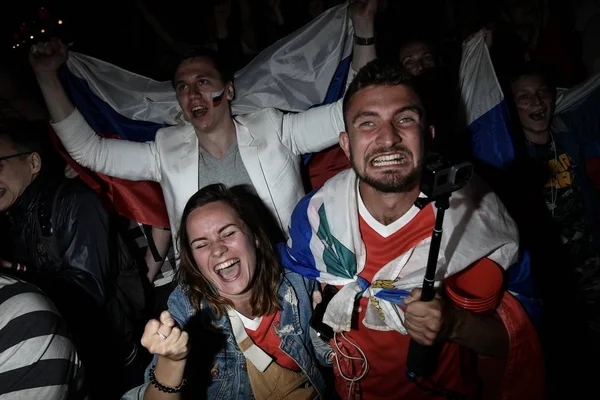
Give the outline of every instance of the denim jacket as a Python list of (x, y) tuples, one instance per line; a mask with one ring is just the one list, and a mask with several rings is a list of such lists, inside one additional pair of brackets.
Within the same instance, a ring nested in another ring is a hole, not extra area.
[[(204, 386), (199, 385), (204, 392), (196, 394), (190, 398), (201, 398), (220, 399), (244, 400), (253, 398), (250, 382), (246, 369), (246, 359), (236, 343), (229, 320), (226, 314), (218, 320), (207, 304), (201, 304), (200, 313), (194, 309), (186, 293), (187, 287), (180, 284), (172, 293), (168, 302), (169, 311), (178, 324), (189, 333), (191, 350), (186, 367), (186, 376), (189, 386), (193, 386), (196, 376), (189, 373), (190, 362), (194, 360), (194, 348), (204, 356), (216, 347), (205, 341), (192, 341), (200, 335), (193, 335), (192, 319), (199, 317), (216, 332), (223, 336), (222, 348), (213, 352), (215, 357), (210, 356), (211, 360), (198, 370), (200, 375), (210, 371), (210, 377), (197, 378), (204, 381)], [(312, 294), (316, 284), (291, 271), (284, 270), (278, 292), (281, 307), (280, 324), (275, 331), (282, 341), (280, 348), (297, 363), (322, 398), (324, 390), (324, 382), (315, 362), (315, 352), (323, 365), (331, 364), (327, 359), (332, 350), (321, 341), (313, 346), (309, 324), (312, 313)], [(142, 399), (148, 383), (127, 392), (122, 399), (127, 400)], [(151, 365), (155, 365), (157, 357), (155, 356)], [(148, 380), (148, 369), (146, 373), (146, 383)]]

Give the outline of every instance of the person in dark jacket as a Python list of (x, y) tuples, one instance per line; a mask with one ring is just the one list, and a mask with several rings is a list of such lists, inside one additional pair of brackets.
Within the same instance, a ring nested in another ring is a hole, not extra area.
[[(49, 159), (43, 138), (47, 136), (47, 125), (23, 121), (10, 121), (0, 124), (0, 214), (2, 218), (3, 236), (8, 236), (2, 243), (1, 259), (10, 266), (9, 272), (37, 285), (53, 300), (67, 321), (91, 381), (91, 394), (103, 399), (117, 398), (127, 387), (118, 388), (124, 377), (123, 370), (136, 358), (138, 337), (135, 332), (135, 325), (123, 304), (124, 293), (116, 281), (123, 268), (138, 272), (134, 259), (123, 252), (124, 247), (118, 244), (119, 237), (111, 223), (111, 219), (96, 194), (76, 179), (65, 179), (61, 174), (51, 174)], [(127, 382), (122, 385), (131, 385), (135, 382)]]
[[(538, 63), (515, 63), (506, 76), (507, 98), (511, 100), (514, 116), (521, 128), (519, 161), (510, 180), (515, 215), (520, 227), (521, 239), (527, 243), (532, 255), (532, 263), (545, 308), (544, 327), (541, 333), (545, 343), (548, 373), (551, 390), (558, 398), (567, 394), (571, 398), (580, 398), (591, 390), (600, 369), (595, 361), (600, 355), (600, 225), (598, 221), (598, 198), (597, 169), (600, 153), (600, 89), (592, 90), (567, 111), (555, 112), (557, 91), (554, 79), (545, 66)], [(592, 361), (591, 367), (566, 372), (564, 367), (583, 360)], [(557, 330), (559, 324), (570, 329)]]
[(585, 100), (581, 99), (578, 106), (559, 115), (555, 115), (556, 88), (543, 66), (535, 63), (527, 63), (515, 67), (509, 82), (514, 104), (514, 108), (522, 129), (529, 165), (523, 173), (527, 174), (529, 181), (545, 200), (547, 211), (553, 221), (569, 263), (574, 269), (578, 283), (578, 296), (590, 313), (589, 328), (600, 334), (600, 225), (598, 221), (598, 191), (591, 173), (598, 158), (599, 133), (600, 119), (597, 112), (600, 101), (600, 91), (596, 89)]

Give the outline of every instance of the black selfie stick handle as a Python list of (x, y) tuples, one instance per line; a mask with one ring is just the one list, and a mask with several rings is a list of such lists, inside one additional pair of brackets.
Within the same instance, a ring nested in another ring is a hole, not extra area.
[[(449, 198), (449, 194), (435, 200), (437, 210), (435, 224), (430, 245), (428, 259), (422, 289), (420, 301), (431, 301), (435, 295), (435, 290), (434, 286), (435, 280), (435, 275), (440, 247), (442, 234), (442, 228), (445, 210), (449, 208)], [(411, 338), (407, 359), (407, 375), (411, 380), (416, 378), (430, 375), (435, 371), (437, 362), (437, 349), (433, 346), (423, 346)]]

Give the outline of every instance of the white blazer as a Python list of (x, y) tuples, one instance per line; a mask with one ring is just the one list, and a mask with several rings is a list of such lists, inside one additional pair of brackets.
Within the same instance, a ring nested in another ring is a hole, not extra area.
[[(341, 100), (332, 104), (315, 108), (296, 114), (285, 114), (275, 109), (265, 109), (253, 114), (235, 117), (234, 119), (240, 155), (258, 195), (280, 223), (282, 231), (286, 232), (294, 207), (304, 194), (303, 184), (300, 171), (301, 155), (322, 150), (337, 143), (340, 132), (344, 130)], [(158, 182), (162, 188), (174, 241), (179, 228), (184, 207), (191, 196), (198, 191), (198, 140), (191, 123), (160, 129), (157, 133), (154, 141), (143, 143), (100, 137), (87, 123), (77, 108), (70, 116), (52, 126), (73, 159), (82, 165), (103, 174), (130, 180), (148, 180)]]

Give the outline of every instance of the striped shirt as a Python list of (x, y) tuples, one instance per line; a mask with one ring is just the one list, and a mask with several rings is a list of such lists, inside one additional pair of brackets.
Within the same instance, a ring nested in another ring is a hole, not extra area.
[(74, 345), (69, 336), (66, 323), (48, 298), (34, 285), (0, 274), (0, 400), (18, 400), (33, 399), (56, 400), (80, 400), (85, 399), (83, 384), (83, 370)]
[[(137, 257), (143, 260), (149, 243), (149, 235), (151, 241), (151, 226), (142, 224), (128, 219), (127, 231), (125, 233), (125, 237), (128, 243), (134, 243), (137, 251)], [(159, 272), (155, 278), (153, 284), (156, 288), (168, 284), (174, 279), (177, 268), (175, 254), (172, 242)]]

